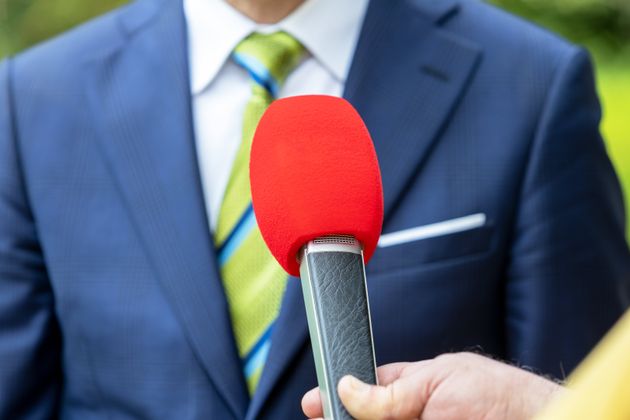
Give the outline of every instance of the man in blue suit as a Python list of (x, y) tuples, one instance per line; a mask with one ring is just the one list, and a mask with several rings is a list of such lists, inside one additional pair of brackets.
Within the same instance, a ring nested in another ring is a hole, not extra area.
[[(256, 394), (249, 396), (236, 349), (228, 305), (217, 265), (212, 235), (223, 170), (241, 114), (226, 115), (223, 111), (243, 108), (242, 72), (228, 55), (237, 40), (232, 28), (269, 30), (217, 1), (140, 0), (0, 64), (0, 419), (91, 418), (195, 419), (200, 418), (300, 418), (300, 397), (316, 384), (299, 281), (289, 278)], [(630, 295), (630, 256), (624, 236), (624, 213), (621, 192), (598, 131), (600, 109), (586, 52), (492, 7), (473, 0), (382, 0), (343, 2), (329, 0), (236, 2), (243, 12), (288, 32), (304, 44), (307, 54), (281, 89), (280, 96), (301, 93), (342, 94), (356, 107), (372, 134), (383, 175), (385, 214), (382, 242), (367, 270), (378, 364), (425, 359), (443, 352), (474, 348), (561, 378), (573, 368), (628, 306)]]

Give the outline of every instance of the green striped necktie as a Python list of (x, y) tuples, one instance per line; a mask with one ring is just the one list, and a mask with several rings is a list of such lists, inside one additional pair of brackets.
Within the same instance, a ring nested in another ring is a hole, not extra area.
[(249, 158), (254, 131), (263, 112), (276, 97), (283, 82), (299, 62), (304, 50), (301, 44), (285, 32), (277, 32), (272, 34), (253, 33), (238, 44), (232, 55), (235, 62), (248, 72), (251, 79), (252, 95), (244, 111), (242, 140), (236, 155), (219, 213), (215, 236), (215, 242), (222, 280), (228, 301), (234, 334), (249, 392), (253, 395), (261, 375), (271, 344), (271, 335), (275, 320), (278, 314), (287, 279), (286, 274), (267, 249), (256, 223), (252, 206), (249, 179)]

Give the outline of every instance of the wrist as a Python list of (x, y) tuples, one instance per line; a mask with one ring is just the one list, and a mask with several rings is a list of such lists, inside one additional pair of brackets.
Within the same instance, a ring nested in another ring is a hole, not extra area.
[(521, 419), (525, 420), (534, 418), (552, 400), (565, 391), (562, 386), (550, 380), (532, 373), (522, 371), (522, 375), (515, 379), (516, 382), (512, 389), (513, 394), (512, 397), (514, 412), (507, 418)]

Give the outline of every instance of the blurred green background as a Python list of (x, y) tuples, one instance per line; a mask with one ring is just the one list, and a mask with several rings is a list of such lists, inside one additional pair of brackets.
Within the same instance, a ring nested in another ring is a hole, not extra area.
[[(609, 151), (626, 191), (627, 211), (630, 217), (630, 0), (490, 0), (499, 6), (553, 30), (571, 40), (587, 47), (595, 59), (598, 88), (603, 102), (604, 116), (602, 127)], [(0, 0), (0, 58), (16, 52), (90, 18), (126, 2), (122, 0), (87, 1), (83, 0)], [(627, 231), (630, 238), (630, 223)]]

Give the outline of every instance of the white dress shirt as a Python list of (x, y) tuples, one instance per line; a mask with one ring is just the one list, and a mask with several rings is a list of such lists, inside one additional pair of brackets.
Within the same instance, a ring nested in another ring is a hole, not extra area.
[(242, 14), (222, 0), (183, 0), (188, 32), (189, 60), (195, 140), (203, 190), (210, 228), (214, 231), (221, 203), (230, 174), (232, 164), (242, 137), (242, 120), (245, 107), (251, 95), (251, 80), (246, 71), (234, 63), (230, 55), (235, 46), (251, 32), (271, 33), (282, 29), (300, 41), (307, 48), (307, 55), (287, 79), (278, 96), (283, 97), (308, 94), (322, 94), (341, 96), (367, 6), (368, 0), (307, 0), (286, 18), (274, 25), (264, 25), (258, 24)]

